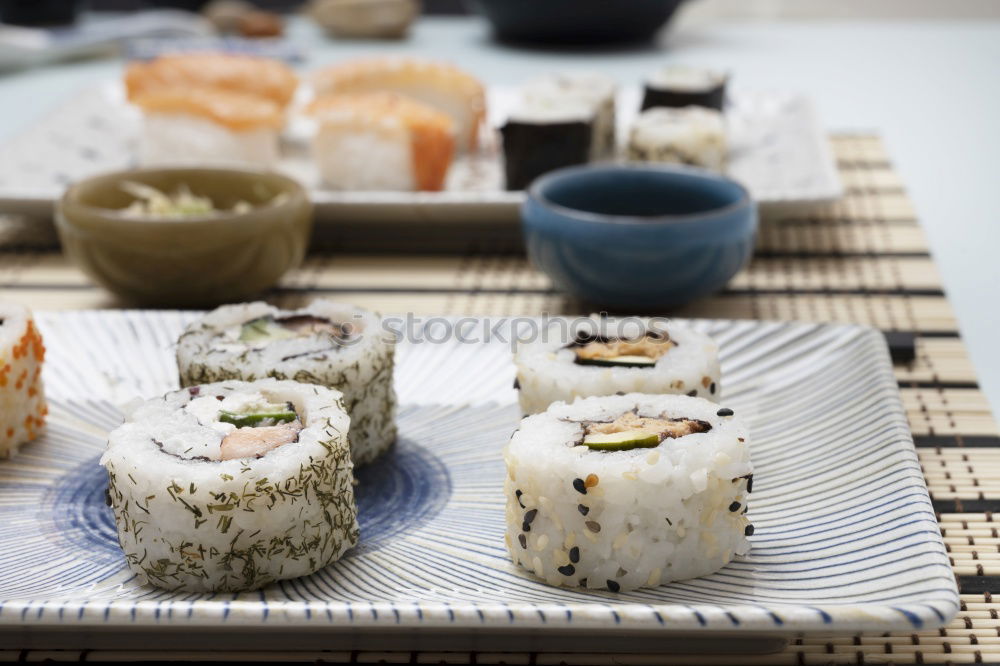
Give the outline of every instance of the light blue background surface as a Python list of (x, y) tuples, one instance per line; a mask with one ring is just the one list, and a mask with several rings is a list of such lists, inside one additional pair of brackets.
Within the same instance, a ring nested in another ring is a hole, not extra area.
[[(899, 22), (877, 21), (680, 23), (658, 46), (620, 52), (574, 53), (514, 50), (491, 43), (486, 26), (474, 18), (423, 19), (408, 42), (329, 42), (312, 25), (297, 21), (291, 28), (292, 40), (311, 55), (306, 68), (354, 55), (394, 52), (444, 58), (457, 62), (492, 83), (514, 83), (540, 71), (564, 68), (594, 68), (615, 76), (623, 83), (638, 82), (643, 73), (660, 62), (682, 61), (731, 70), (738, 87), (794, 89), (811, 95), (829, 129), (878, 131), (884, 138), (923, 223), (982, 384), (996, 413), (1000, 413), (1000, 346), (997, 341), (1000, 268), (1000, 21)], [(106, 60), (76, 63), (0, 76), (0, 142), (14, 135), (76, 89), (119, 75), (120, 62)]]

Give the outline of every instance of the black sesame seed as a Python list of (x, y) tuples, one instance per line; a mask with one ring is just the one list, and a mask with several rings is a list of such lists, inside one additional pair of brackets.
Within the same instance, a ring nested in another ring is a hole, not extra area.
[(575, 567), (571, 564), (563, 566), (557, 568), (560, 574), (567, 576), (572, 576), (575, 572)]
[(690, 390), (686, 395), (690, 397), (696, 397), (697, 395), (697, 390)]
[(744, 532), (747, 537), (751, 536), (754, 534), (755, 530), (754, 526), (752, 524), (748, 524), (745, 528)]
[(523, 549), (527, 549), (526, 536), (526, 535), (522, 533), (518, 536), (518, 540), (520, 544)]
[(587, 505), (579, 504), (578, 507), (578, 511), (584, 516), (588, 515), (590, 509)]
[(710, 394), (715, 394), (716, 390), (716, 383), (712, 382), (709, 387)]
[(737, 501), (733, 501), (729, 506), (729, 511), (731, 512), (735, 512), (739, 510), (741, 506), (741, 503)]
[(112, 506), (112, 499), (111, 497), (110, 490), (106, 488), (104, 494), (105, 498), (105, 502), (107, 506)]
[(520, 499), (523, 494), (523, 492), (518, 489), (519, 490), (515, 490), (515, 495), (518, 502), (518, 503), (522, 509), (526, 508)]
[(615, 581), (610, 579), (606, 581), (607, 587), (611, 592), (616, 593), (620, 591), (620, 584)]
[(753, 479), (753, 474), (751, 474), (746, 477), (747, 479), (747, 494), (752, 493)]
[(717, 412), (717, 416), (723, 417), (730, 416), (734, 415), (734, 411), (729, 408), (720, 408)]
[(521, 386), (520, 388), (519, 380), (516, 376), (513, 382), (513, 389), (516, 390), (520, 390)]
[(748, 511), (748, 506), (746, 506), (741, 513), (741, 515), (746, 514)]
[(568, 554), (569, 558), (572, 563), (578, 563), (580, 558), (580, 554), (579, 547), (574, 546), (574, 547), (570, 549)]
[(577, 478), (573, 480), (572, 484), (575, 490), (582, 494), (586, 494), (587, 490), (583, 479)]
[(618, 396), (623, 396), (627, 394), (623, 391), (619, 391), (614, 394)]
[(533, 509), (526, 512), (524, 516), (524, 524), (530, 524), (534, 520), (537, 515), (538, 511), (537, 509)]
[(597, 533), (601, 531), (601, 525), (595, 521), (586, 521), (585, 524), (588, 529), (592, 532)]
[(583, 588), (587, 587), (587, 583), (588, 579), (584, 578), (579, 580), (579, 586)]

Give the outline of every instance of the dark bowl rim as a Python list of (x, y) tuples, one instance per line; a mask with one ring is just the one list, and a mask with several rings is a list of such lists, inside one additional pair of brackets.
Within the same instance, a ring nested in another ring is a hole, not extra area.
[[(754, 200), (745, 186), (733, 179), (709, 170), (686, 165), (635, 163), (597, 163), (564, 167), (545, 174), (534, 181), (528, 188), (528, 197), (542, 206), (574, 220), (605, 224), (680, 224), (701, 222), (734, 212), (754, 204)], [(673, 215), (669, 214), (644, 216), (638, 215), (609, 215), (572, 208), (558, 204), (543, 195), (542, 190), (554, 181), (573, 177), (579, 174), (598, 171), (613, 172), (651, 172), (663, 174), (680, 174), (699, 177), (736, 186), (741, 196), (731, 204), (699, 213)]]
[[(184, 166), (177, 165), (161, 167), (140, 167), (108, 171), (91, 174), (70, 184), (57, 201), (57, 210), (65, 216), (66, 205), (70, 206), (85, 214), (119, 222), (151, 225), (166, 224), (178, 226), (191, 225), (202, 225), (209, 222), (230, 224), (254, 218), (262, 214), (270, 214), (283, 208), (296, 205), (301, 201), (308, 204), (311, 199), (305, 187), (295, 179), (276, 170), (245, 167)], [(95, 180), (127, 180), (129, 175), (156, 172), (228, 172), (250, 178), (264, 176), (277, 178), (288, 186), (289, 198), (283, 201), (254, 207), (248, 211), (237, 213), (229, 211), (180, 217), (148, 216), (140, 217), (123, 213), (121, 209), (106, 208), (71, 199), (71, 195), (81, 187)]]

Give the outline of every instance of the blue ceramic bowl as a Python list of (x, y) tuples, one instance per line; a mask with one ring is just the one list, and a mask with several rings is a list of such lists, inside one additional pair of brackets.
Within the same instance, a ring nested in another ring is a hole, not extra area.
[(756, 207), (748, 192), (739, 183), (707, 171), (685, 167), (642, 165), (593, 165), (559, 169), (534, 181), (522, 209), (523, 230), (529, 258), (561, 289), (595, 306), (616, 309), (646, 309), (676, 306), (718, 290), (750, 260), (757, 223)]

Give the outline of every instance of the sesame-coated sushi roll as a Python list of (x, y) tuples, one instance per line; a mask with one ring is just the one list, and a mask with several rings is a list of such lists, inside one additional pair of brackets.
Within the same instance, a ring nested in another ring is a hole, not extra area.
[(358, 529), (348, 437), (350, 420), (337, 391), (314, 385), (269, 379), (251, 383), (231, 381), (182, 389), (138, 405), (110, 435), (108, 448), (101, 460), (109, 475), (109, 496), (121, 544), (130, 570), (150, 583), (165, 589), (191, 591), (234, 591), (255, 589), (276, 581), (310, 574), (337, 560), (358, 541)]
[(434, 191), (442, 190), (454, 152), (454, 124), (449, 116), (429, 106), (394, 93), (376, 93), (328, 95), (319, 98), (310, 105), (309, 112), (317, 119), (319, 127), (313, 146), (313, 156), (324, 185), (335, 189), (346, 190)]
[(590, 145), (590, 159), (599, 160), (611, 158), (615, 154), (616, 134), (616, 103), (617, 85), (613, 79), (605, 75), (592, 72), (573, 72), (542, 77), (529, 82), (521, 92), (526, 103), (535, 106), (545, 105), (555, 108), (563, 108), (582, 105), (588, 109), (592, 121), (591, 128), (593, 135)]
[(457, 150), (462, 151), (474, 151), (478, 146), (480, 129), (485, 118), (486, 105), (484, 88), (476, 78), (461, 69), (445, 63), (401, 58), (369, 58), (332, 66), (318, 72), (312, 81), (317, 95), (374, 92), (381, 91), (401, 94), (428, 105), (450, 116), (454, 123)]
[(164, 54), (151, 61), (130, 64), (125, 71), (124, 81), (128, 98), (133, 100), (155, 89), (172, 88), (204, 88), (215, 89), (265, 98), (282, 108), (289, 104), (299, 83), (292, 69), (280, 61), (260, 57), (212, 52)]
[(698, 166), (717, 171), (724, 171), (728, 152), (724, 119), (720, 111), (694, 106), (680, 108), (657, 107), (642, 112), (631, 128), (628, 146), (628, 159), (636, 161), (674, 163)]
[(140, 160), (145, 164), (226, 164), (268, 166), (277, 161), (279, 150), (279, 133), (284, 121), (282, 109), (270, 99), (216, 88), (170, 88), (155, 88), (134, 96), (131, 101), (144, 112), (143, 127), (140, 139)]
[(504, 158), (506, 190), (526, 190), (535, 178), (555, 169), (585, 163), (590, 159), (594, 118), (589, 108), (577, 104), (545, 105), (538, 103), (525, 103), (513, 112), (501, 129)]
[(636, 392), (696, 396), (718, 401), (721, 395), (720, 370), (717, 345), (710, 337), (681, 325), (639, 318), (619, 319), (592, 318), (589, 326), (580, 326), (574, 331), (552, 330), (535, 342), (518, 345), (514, 358), (517, 371), (515, 386), (519, 391), (519, 401), (523, 414), (539, 413), (555, 401), (571, 401), (578, 397)]
[(544, 413), (526, 417), (505, 449), (506, 544), (515, 563), (550, 584), (619, 591), (652, 586), (711, 574), (749, 550), (753, 528), (745, 515), (752, 482), (748, 431), (732, 411), (700, 398), (636, 394), (585, 398), (571, 404), (556, 402)]
[(358, 465), (372, 461), (390, 448), (396, 439), (396, 398), (393, 386), (394, 338), (382, 330), (380, 316), (362, 309), (317, 299), (305, 309), (283, 311), (262, 302), (222, 306), (189, 325), (178, 341), (177, 357), (181, 386), (190, 386), (230, 379), (249, 381), (270, 377), (323, 385), (340, 391), (351, 420), (350, 445), (353, 462)]
[(0, 458), (5, 458), (15, 453), (20, 446), (35, 439), (44, 425), (47, 409), (41, 375), (45, 352), (44, 344), (28, 309), (18, 305), (0, 303)]
[(726, 87), (728, 80), (726, 73), (692, 67), (682, 66), (669, 66), (654, 73), (646, 80), (641, 110), (657, 107), (665, 107), (680, 108), (688, 106), (698, 106), (720, 111), (724, 109)]

